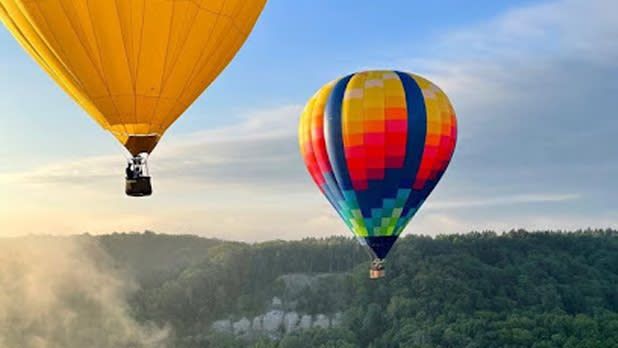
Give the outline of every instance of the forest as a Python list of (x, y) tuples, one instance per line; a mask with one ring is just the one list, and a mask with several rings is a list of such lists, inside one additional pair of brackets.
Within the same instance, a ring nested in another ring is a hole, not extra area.
[[(65, 347), (170, 348), (224, 348), (241, 347), (264, 348), (342, 348), (362, 347), (383, 348), (525, 348), (618, 348), (618, 230), (536, 231), (514, 230), (506, 233), (480, 232), (432, 237), (409, 235), (400, 238), (386, 262), (387, 277), (375, 281), (368, 278), (369, 256), (355, 239), (340, 237), (256, 243), (231, 242), (188, 235), (157, 234), (153, 232), (61, 237), (24, 237), (0, 240), (0, 289), (5, 296), (0, 299), (0, 348)], [(21, 258), (17, 244), (33, 245), (35, 241), (43, 248), (29, 247)], [(61, 247), (69, 242), (78, 242), (80, 249)], [(36, 258), (45, 262), (37, 267), (28, 263)]]
[[(297, 347), (385, 347), (418, 348), (441, 347), (528, 347), (539, 348), (562, 347), (576, 348), (618, 347), (618, 232), (613, 230), (559, 231), (530, 232), (519, 230), (506, 233), (481, 232), (433, 237), (407, 235), (398, 241), (387, 262), (387, 278), (375, 281), (367, 278), (368, 256), (355, 240), (341, 237), (295, 241), (277, 241), (254, 244), (227, 242), (190, 236), (161, 235), (150, 232), (139, 234), (115, 234), (96, 237), (117, 264), (130, 268), (142, 287), (130, 298), (134, 315), (141, 321), (173, 326), (174, 347)], [(309, 314), (342, 312), (342, 321), (337, 327), (301, 330), (276, 338), (247, 335), (240, 337), (208, 329), (213, 321), (224, 318), (249, 317), (264, 312), (274, 295), (291, 304), (293, 310)], [(328, 280), (290, 294), (280, 280), (285, 274), (337, 274), (336, 281)]]

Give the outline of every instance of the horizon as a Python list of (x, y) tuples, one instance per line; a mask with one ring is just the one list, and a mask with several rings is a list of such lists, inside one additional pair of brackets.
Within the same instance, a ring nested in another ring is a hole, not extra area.
[[(0, 87), (0, 202), (0, 236), (39, 234), (68, 235), (83, 233), (100, 234), (115, 230), (153, 230), (238, 241), (295, 240), (306, 236), (352, 235), (312, 182), (299, 154), (296, 133), (302, 108), (311, 95), (328, 81), (351, 72), (379, 67), (414, 72), (436, 83), (449, 97), (457, 115), (460, 135), (451, 165), (431, 196), (402, 234), (431, 235), (461, 233), (472, 230), (553, 229), (618, 228), (617, 186), (618, 166), (616, 159), (618, 121), (613, 114), (618, 108), (618, 45), (613, 38), (618, 34), (617, 2), (609, 0), (589, 1), (582, 0), (490, 2), (481, 1), (416, 4), (402, 1), (390, 6), (323, 1), (294, 3), (269, 2), (244, 46), (227, 68), (168, 131), (149, 160), (155, 194), (147, 199), (125, 198), (122, 188), (125, 160), (116, 141), (100, 128), (39, 68), (4, 28), (0, 29), (0, 72), (5, 82)], [(305, 13), (324, 13), (332, 28), (314, 25), (314, 19)], [(358, 27), (357, 22), (376, 24)]]
[[(143, 236), (150, 235), (168, 237), (194, 237), (202, 239), (224, 242), (237, 243), (252, 245), (265, 244), (275, 242), (300, 242), (308, 240), (316, 240), (343, 239), (352, 241), (358, 238), (352, 235), (299, 236), (297, 239), (273, 239), (257, 241), (248, 241), (228, 239), (197, 234), (182, 234), (144, 230), (142, 231), (118, 231), (103, 233), (92, 234), (88, 232), (72, 234), (34, 234), (7, 236), (0, 236), (0, 240), (7, 239), (36, 238), (51, 238), (100, 237), (120, 235)], [(522, 228), (512, 228), (508, 230), (497, 231), (493, 230), (472, 230), (464, 232), (429, 234), (402, 234), (399, 239), (408, 237), (415, 238), (425, 238), (436, 239), (442, 237), (450, 237), (474, 235), (493, 235), (497, 237), (501, 237), (510, 234), (516, 234), (520, 233), (529, 234), (582, 234), (586, 235), (590, 234), (607, 233), (614, 234), (618, 233), (618, 229), (607, 227), (589, 227), (572, 230), (529, 230)]]

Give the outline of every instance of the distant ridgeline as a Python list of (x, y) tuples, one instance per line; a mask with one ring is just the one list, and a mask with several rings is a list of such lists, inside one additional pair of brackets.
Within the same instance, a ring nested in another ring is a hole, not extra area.
[(591, 230), (571, 232), (528, 232), (520, 230), (498, 235), (492, 232), (446, 235), (433, 238), (422, 236), (405, 236), (397, 243), (388, 259), (388, 273), (385, 279), (372, 281), (367, 278), (368, 257), (355, 240), (339, 237), (286, 242), (278, 241), (254, 244), (231, 242), (188, 236), (159, 235), (152, 232), (108, 235), (95, 237), (120, 268), (132, 273), (141, 287), (130, 299), (132, 313), (138, 320), (172, 327), (170, 347), (338, 348), (365, 347), (425, 348), (434, 347), (618, 348), (618, 230)]

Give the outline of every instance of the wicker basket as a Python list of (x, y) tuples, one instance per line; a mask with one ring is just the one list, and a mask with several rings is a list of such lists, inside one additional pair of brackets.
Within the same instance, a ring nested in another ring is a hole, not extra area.
[(133, 179), (126, 178), (125, 193), (129, 196), (137, 197), (148, 196), (152, 194), (152, 188), (150, 178), (149, 176), (143, 176), (145, 177), (140, 177)]

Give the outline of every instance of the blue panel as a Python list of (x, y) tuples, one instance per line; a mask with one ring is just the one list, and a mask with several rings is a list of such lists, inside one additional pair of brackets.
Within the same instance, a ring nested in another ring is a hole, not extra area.
[(332, 199), (335, 203), (343, 200), (343, 196), (341, 191), (340, 191), (333, 173), (331, 172), (322, 173), (325, 180), (324, 186), (326, 194), (330, 200)]
[(422, 160), (426, 137), (427, 127), (427, 116), (424, 97), (420, 88), (414, 79), (406, 73), (396, 72), (400, 79), (403, 85), (405, 93), (408, 125), (407, 134), (406, 153), (403, 170), (406, 174), (401, 176), (399, 188), (409, 188), (411, 189), (415, 180)]
[(347, 166), (345, 156), (344, 143), (342, 137), (342, 103), (346, 87), (353, 74), (350, 74), (337, 82), (333, 88), (326, 102), (324, 113), (324, 133), (326, 148), (335, 179), (340, 192), (351, 190), (353, 189)]
[[(416, 82), (410, 75), (398, 71), (397, 73), (403, 84), (406, 96), (406, 100), (408, 117), (408, 132), (405, 163), (404, 167), (407, 174), (403, 176), (400, 185), (401, 188), (412, 188), (418, 172), (422, 160), (426, 137), (427, 127), (427, 113), (423, 94), (420, 88)], [(402, 214), (402, 219), (404, 219), (410, 210), (417, 207), (427, 195), (416, 190), (413, 190), (404, 206)]]
[[(328, 182), (325, 182), (321, 187), (327, 200), (336, 211), (339, 215), (344, 221), (344, 222), (348, 222), (346, 220), (340, 211), (338, 206), (337, 203), (339, 200), (337, 199), (337, 195), (341, 196), (339, 190), (338, 192), (338, 188), (335, 188), (336, 192), (332, 192), (334, 191), (328, 186)], [(328, 173), (331, 177), (332, 177), (332, 173)]]

